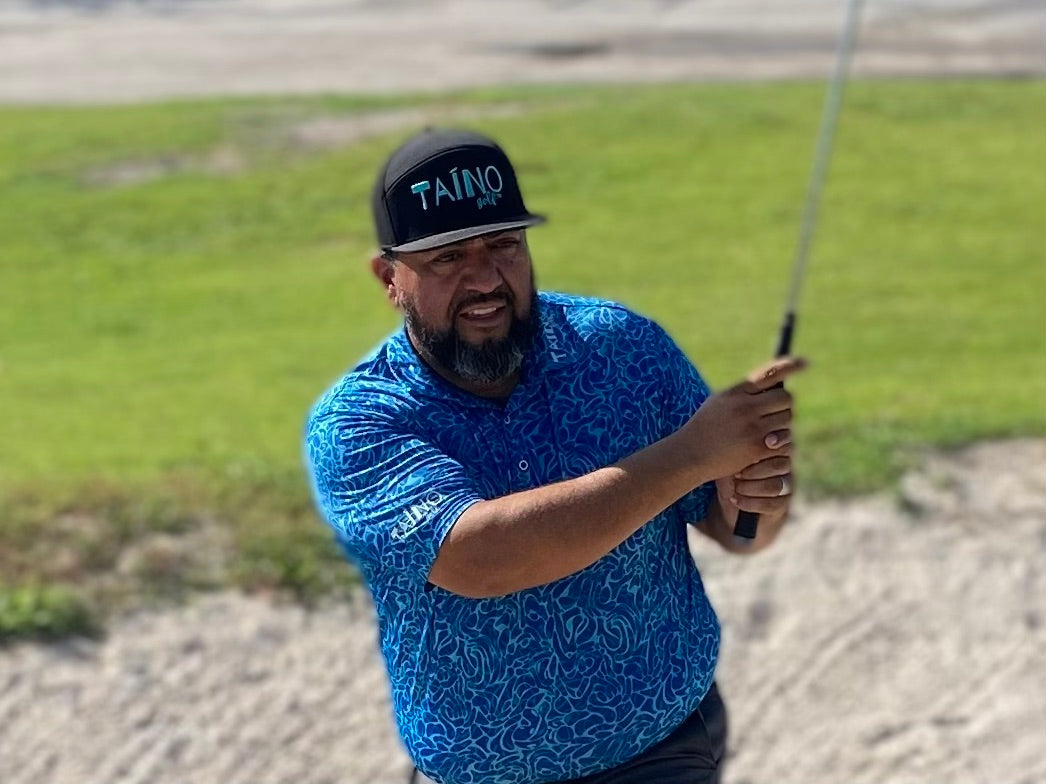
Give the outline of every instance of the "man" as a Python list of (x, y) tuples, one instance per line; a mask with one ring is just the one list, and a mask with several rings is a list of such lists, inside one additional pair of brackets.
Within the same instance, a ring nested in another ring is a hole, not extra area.
[[(429, 130), (410, 139), (392, 154), (379, 174), (371, 200), (381, 252), (370, 264), (391, 302), (404, 312), (405, 326), (324, 394), (308, 417), (305, 452), (320, 509), (372, 592), (399, 732), (418, 769), (440, 784), (534, 784), (577, 780), (601, 784), (718, 781), (725, 746), (726, 717), (713, 681), (719, 645), (719, 625), (687, 546), (687, 522), (732, 551), (757, 551), (774, 540), (787, 514), (791, 492), (791, 396), (776, 384), (804, 366), (797, 358), (776, 361), (733, 388), (712, 396), (694, 367), (659, 326), (615, 303), (536, 291), (525, 229), (544, 220), (526, 210), (511, 163), (494, 141), (473, 132)], [(738, 508), (762, 514), (757, 539), (746, 549), (731, 537)]]

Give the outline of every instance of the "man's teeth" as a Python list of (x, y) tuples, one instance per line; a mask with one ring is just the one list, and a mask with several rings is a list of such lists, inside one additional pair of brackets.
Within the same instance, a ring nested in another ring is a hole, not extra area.
[(500, 306), (489, 306), (491, 307), (478, 308), (465, 311), (464, 315), (469, 316), (483, 316), (488, 315), (498, 310)]

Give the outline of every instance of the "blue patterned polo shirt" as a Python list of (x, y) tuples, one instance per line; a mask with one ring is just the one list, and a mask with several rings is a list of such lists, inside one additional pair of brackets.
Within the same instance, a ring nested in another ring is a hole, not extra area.
[(685, 523), (701, 520), (714, 491), (710, 483), (687, 494), (590, 567), (552, 583), (495, 598), (468, 599), (427, 583), (427, 576), (447, 532), (470, 504), (585, 474), (615, 462), (679, 429), (710, 393), (696, 370), (660, 326), (612, 302), (541, 292), (537, 312), (539, 335), (524, 362), (520, 382), (506, 402), (473, 396), (444, 381), (421, 362), (401, 329), (329, 390), (312, 409), (306, 428), (305, 455), (318, 505), (348, 556), (357, 564), (373, 597), (399, 732), (411, 757), (425, 774), (443, 784), (532, 784), (578, 777), (618, 765), (663, 739), (697, 707), (712, 682), (720, 641), (719, 625), (687, 548)]

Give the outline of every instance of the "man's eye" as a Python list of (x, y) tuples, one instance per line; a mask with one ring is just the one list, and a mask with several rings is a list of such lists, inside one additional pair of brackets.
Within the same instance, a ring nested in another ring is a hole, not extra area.
[(444, 254), (433, 259), (431, 263), (435, 265), (444, 265), (455, 262), (458, 258), (458, 254)]
[(509, 238), (507, 239), (500, 240), (495, 243), (495, 247), (500, 248), (514, 248), (519, 246), (520, 242), (519, 239)]

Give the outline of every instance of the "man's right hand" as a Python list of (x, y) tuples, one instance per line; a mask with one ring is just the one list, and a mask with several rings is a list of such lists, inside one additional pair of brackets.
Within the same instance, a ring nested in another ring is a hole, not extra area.
[(776, 386), (807, 367), (805, 359), (797, 357), (781, 357), (755, 370), (743, 381), (707, 399), (682, 429), (685, 438), (693, 444), (695, 461), (715, 477), (730, 476), (769, 457), (790, 453), (792, 413), (792, 396), (788, 391)]

